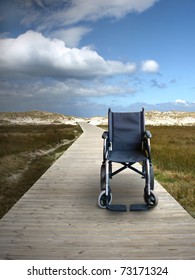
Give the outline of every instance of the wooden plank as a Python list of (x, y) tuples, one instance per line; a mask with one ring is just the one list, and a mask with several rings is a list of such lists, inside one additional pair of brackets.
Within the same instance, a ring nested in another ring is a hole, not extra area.
[[(97, 198), (100, 191), (99, 184), (100, 178), (99, 174), (102, 157), (102, 130), (86, 123), (81, 124), (84, 132), (80, 137), (43, 175), (0, 221), (0, 259), (195, 259), (195, 221), (163, 188), (159, 183), (155, 181), (155, 190), (159, 197), (159, 205), (151, 211), (117, 213), (97, 208)], [(114, 177), (111, 181), (111, 185), (114, 203), (143, 203), (143, 193), (144, 181), (139, 175), (132, 171), (127, 170)]]

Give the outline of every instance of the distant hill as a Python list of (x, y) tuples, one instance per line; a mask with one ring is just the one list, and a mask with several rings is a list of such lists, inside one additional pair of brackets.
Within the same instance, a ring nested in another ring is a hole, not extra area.
[[(195, 124), (195, 112), (184, 112), (170, 111), (166, 112), (154, 111), (147, 111), (149, 112), (145, 112), (145, 117), (146, 125), (155, 125), (153, 126), (165, 125), (172, 126), (170, 125), (187, 126), (194, 126)], [(90, 123), (94, 124), (95, 125), (103, 124), (107, 124), (107, 118), (98, 117), (94, 117), (90, 119)]]
[(76, 122), (81, 121), (86, 119), (77, 118), (72, 116), (66, 116), (62, 114), (55, 113), (44, 111), (28, 111), (26, 112), (0, 112), (0, 124), (50, 124), (76, 124)]
[[(94, 125), (107, 124), (107, 118), (105, 117), (80, 118), (72, 116), (66, 116), (62, 114), (53, 113), (44, 111), (30, 111), (26, 112), (0, 112), (0, 125), (7, 124), (74, 124), (81, 121), (88, 122)], [(170, 111), (166, 112), (154, 111), (149, 111), (145, 113), (146, 123), (148, 125), (180, 125), (178, 126), (186, 125), (190, 126), (195, 125), (195, 112), (184, 112)]]
[(156, 111), (152, 111), (150, 112), (146, 112), (146, 124), (151, 125), (181, 125), (179, 126), (186, 125), (191, 125), (189, 126), (195, 125), (195, 112), (182, 112), (174, 111), (162, 112)]

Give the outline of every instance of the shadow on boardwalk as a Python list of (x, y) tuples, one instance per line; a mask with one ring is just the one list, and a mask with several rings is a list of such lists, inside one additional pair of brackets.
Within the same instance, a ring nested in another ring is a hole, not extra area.
[[(159, 198), (159, 205), (154, 209), (147, 212), (136, 212), (114, 213), (97, 207), (97, 199), (100, 190), (99, 185), (99, 173), (102, 157), (102, 130), (86, 123), (80, 124), (84, 132), (80, 137), (47, 171), (0, 221), (0, 259), (195, 259), (195, 220), (155, 181), (155, 188)], [(139, 175), (130, 171), (125, 171), (113, 178), (111, 184), (114, 202), (126, 204), (143, 202), (143, 186), (144, 182)]]

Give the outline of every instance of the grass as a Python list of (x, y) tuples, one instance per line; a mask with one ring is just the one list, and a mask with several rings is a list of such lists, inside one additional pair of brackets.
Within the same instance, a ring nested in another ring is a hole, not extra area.
[(155, 169), (155, 177), (176, 200), (195, 218), (195, 126), (161, 126), (157, 127), (153, 126), (146, 128), (150, 130), (153, 136), (151, 141), (153, 162)]
[(64, 124), (58, 125), (51, 125), (5, 125), (0, 126), (0, 157), (6, 156), (10, 154), (17, 154), (23, 152), (33, 152), (39, 149), (48, 148), (54, 145), (61, 143), (65, 139), (70, 140), (74, 139), (75, 135), (74, 126), (70, 125), (62, 125)]
[(0, 126), (0, 202), (0, 219), (17, 201), (34, 183), (73, 142), (80, 134), (81, 130), (78, 126), (64, 125), (10, 125), (6, 126)]

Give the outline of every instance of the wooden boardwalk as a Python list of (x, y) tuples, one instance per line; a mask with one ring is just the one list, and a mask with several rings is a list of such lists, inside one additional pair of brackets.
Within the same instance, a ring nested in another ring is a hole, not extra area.
[[(82, 127), (84, 132), (80, 137), (47, 171), (0, 221), (0, 259), (109, 259), (195, 259), (195, 220), (161, 187), (159, 183), (155, 182), (155, 190), (159, 197), (159, 204), (155, 209), (145, 212), (111, 212), (97, 207), (97, 198), (99, 194), (99, 173), (102, 157), (102, 130), (83, 122)], [(142, 203), (144, 180), (134, 172), (127, 170), (114, 177), (111, 181), (111, 185), (113, 196), (113, 202), (126, 204), (135, 203)]]

